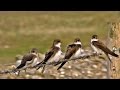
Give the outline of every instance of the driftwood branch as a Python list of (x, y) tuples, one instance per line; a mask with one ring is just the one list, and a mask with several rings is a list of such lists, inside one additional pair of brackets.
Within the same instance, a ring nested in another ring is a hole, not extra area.
[(58, 61), (48, 62), (44, 64), (41, 64), (41, 67), (45, 65), (51, 65), (56, 66), (54, 65), (59, 64), (63, 62), (68, 61), (76, 60), (89, 58), (93, 56), (99, 56), (93, 53), (92, 53), (88, 55), (86, 54), (82, 56), (76, 57), (78, 58), (66, 59), (62, 59)]
[[(69, 61), (76, 60), (84, 59), (92, 57), (99, 56), (92, 52), (89, 53), (87, 53), (80, 56), (76, 58), (68, 59), (62, 59), (58, 61), (48, 62), (44, 64), (41, 64), (40, 67), (43, 67), (44, 70), (46, 65), (50, 65), (55, 66), (65, 61)], [(12, 70), (8, 70), (0, 71), (0, 75), (1, 74), (14, 73), (18, 71), (20, 72), (22, 70), (18, 70), (14, 69)], [(25, 69), (29, 68), (31, 67), (27, 67)], [(44, 71), (43, 69), (42, 73)], [(33, 66), (32, 68), (34, 68)]]
[[(92, 52), (93, 53), (87, 53), (76, 58), (68, 59), (62, 59), (56, 62), (54, 61), (52, 62), (48, 62), (44, 64), (40, 64), (37, 69), (38, 71), (38, 69), (43, 67), (42, 72), (43, 73), (45, 69), (46, 64), (47, 65), (51, 65), (55, 66), (61, 64), (61, 63), (66, 61), (69, 62), (67, 61), (77, 60), (84, 59), (97, 56), (102, 55), (100, 54), (98, 55)], [(103, 57), (101, 58), (100, 56), (101, 59), (106, 59)]]

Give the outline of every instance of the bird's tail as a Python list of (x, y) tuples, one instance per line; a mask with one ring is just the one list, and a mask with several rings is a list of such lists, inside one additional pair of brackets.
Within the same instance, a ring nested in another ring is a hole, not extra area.
[(63, 62), (60, 66), (59, 66), (57, 70), (58, 70), (63, 67), (63, 65), (68, 61)]
[(41, 65), (46, 63), (43, 59), (43, 61), (39, 63), (36, 67), (38, 67), (37, 70), (43, 66), (44, 65)]
[(112, 56), (118, 57), (120, 56), (111, 51), (109, 54), (113, 55)]

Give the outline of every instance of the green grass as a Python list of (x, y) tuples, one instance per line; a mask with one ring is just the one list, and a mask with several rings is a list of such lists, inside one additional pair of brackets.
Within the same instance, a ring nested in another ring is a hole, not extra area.
[(109, 12), (103, 11), (91, 11), (87, 12), (83, 11), (71, 12), (52, 12), (42, 12), (5, 12), (1, 11), (0, 14), (0, 63), (3, 63), (14, 62), (14, 57), (18, 54), (23, 54), (27, 52), (33, 47), (34, 47), (38, 48), (41, 53), (45, 53), (48, 50), (52, 43), (54, 39), (59, 38), (62, 40), (62, 50), (65, 51), (66, 45), (72, 42), (73, 42), (74, 38), (79, 37), (80, 37), (84, 47), (89, 47), (89, 46), (91, 35), (96, 34), (98, 34), (100, 39), (103, 40), (105, 40), (107, 36), (107, 33), (109, 28), (107, 23), (110, 22), (117, 20), (119, 20), (120, 13), (118, 12), (113, 11)]

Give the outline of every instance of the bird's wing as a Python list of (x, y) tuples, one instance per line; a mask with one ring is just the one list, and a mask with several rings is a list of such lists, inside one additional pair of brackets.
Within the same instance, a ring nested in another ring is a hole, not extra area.
[(21, 64), (16, 68), (19, 69), (25, 66), (27, 62), (28, 61), (32, 62), (28, 64), (30, 64), (34, 61), (31, 61), (37, 56), (33, 54), (27, 54), (23, 56), (21, 63)]
[(74, 54), (76, 50), (76, 45), (74, 44), (70, 44), (72, 45), (68, 45), (65, 55), (65, 59), (69, 59), (73, 54), (74, 56)]
[[(65, 55), (65, 58), (63, 59), (70, 59), (71, 56), (74, 55), (75, 51), (76, 53), (76, 45), (74, 44), (70, 44), (72, 45), (68, 45), (67, 48)], [(66, 61), (62, 62), (62, 64), (56, 69), (58, 70), (64, 66), (67, 61)]]
[(55, 55), (55, 53), (60, 49), (56, 47), (52, 47), (50, 51), (45, 54), (45, 56), (44, 60), (39, 63), (36, 65), (34, 66), (39, 68), (36, 69), (38, 70), (41, 66), (41, 65), (46, 63), (49, 59)]
[(106, 48), (108, 47), (101, 42), (99, 41), (94, 41), (93, 44), (95, 46), (103, 51), (107, 54), (110, 54), (116, 57), (119, 56), (113, 52), (108, 48)]
[(56, 47), (55, 47), (53, 48), (48, 52), (45, 54), (45, 58), (44, 61), (47, 62), (51, 57), (55, 55), (55, 53), (60, 49)]
[(103, 51), (108, 53), (112, 51), (106, 47), (108, 46), (105, 46), (102, 42), (98, 41), (94, 41), (93, 44), (93, 45), (102, 50), (103, 50)]

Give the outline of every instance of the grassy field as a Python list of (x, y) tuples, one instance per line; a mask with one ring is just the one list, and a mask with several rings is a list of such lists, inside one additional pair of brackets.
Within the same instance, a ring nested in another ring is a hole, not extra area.
[(0, 14), (0, 63), (6, 63), (13, 62), (16, 60), (14, 59), (17, 54), (23, 54), (27, 52), (32, 48), (34, 47), (38, 48), (41, 53), (45, 53), (48, 50), (52, 43), (54, 39), (58, 38), (62, 40), (62, 50), (65, 51), (66, 45), (72, 42), (73, 42), (74, 38), (79, 37), (80, 37), (84, 47), (90, 47), (90, 41), (91, 35), (96, 34), (98, 34), (101, 40), (106, 40), (109, 27), (108, 26), (108, 22), (111, 22), (119, 19), (120, 13), (120, 12), (110, 11), (112, 12), (100, 11), (89, 11), (69, 12), (57, 12), (59, 11), (53, 12), (54, 11), (44, 12), (18, 12), (5, 12), (1, 11)]

